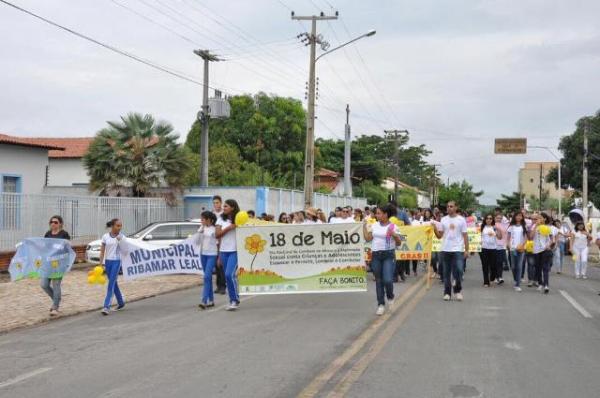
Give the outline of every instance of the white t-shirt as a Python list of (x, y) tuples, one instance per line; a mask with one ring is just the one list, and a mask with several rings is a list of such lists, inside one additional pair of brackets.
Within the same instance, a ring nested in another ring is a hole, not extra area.
[(533, 253), (536, 254), (543, 252), (549, 244), (553, 235), (551, 233), (547, 236), (543, 236), (539, 231), (539, 225), (537, 230), (536, 228), (533, 239), (534, 244), (533, 249)]
[(495, 230), (493, 226), (487, 226), (487, 225), (483, 227), (482, 234), (482, 248), (487, 249), (495, 250), (497, 242), (496, 241), (497, 236)]
[(420, 226), (422, 225), (422, 221), (421, 221), (417, 219), (413, 219), (411, 222), (411, 226)]
[(587, 237), (586, 235), (578, 231), (574, 234), (573, 246), (574, 248), (579, 249), (583, 249), (587, 247), (588, 246), (588, 242)]
[(121, 233), (114, 238), (110, 233), (105, 233), (102, 238), (102, 243), (104, 246), (104, 260), (120, 260), (120, 256), (121, 252), (119, 244), (124, 237), (125, 236)]
[(526, 233), (521, 225), (512, 225), (507, 229), (507, 233), (510, 233), (510, 248), (514, 250), (520, 245), (523, 245), (527, 240), (525, 235)]
[(463, 234), (467, 233), (467, 227), (465, 219), (461, 216), (457, 215), (454, 217), (446, 216), (443, 217), (438, 227), (438, 231), (444, 231), (441, 252), (465, 252), (465, 247)]
[[(236, 236), (236, 231), (234, 230), (228, 232), (220, 238), (220, 252), (233, 252), (237, 251)], [(226, 221), (219, 217), (216, 223), (217, 226), (221, 226), (222, 230), (228, 227), (233, 223), (229, 220)]]
[(204, 226), (199, 229), (201, 233), (201, 255), (208, 255), (213, 256), (218, 254), (217, 242), (216, 235), (216, 226)]
[(371, 225), (371, 230), (373, 238), (371, 248), (372, 252), (379, 251), (394, 250), (396, 246), (396, 242), (389, 232), (389, 230), (399, 234), (399, 229), (394, 223), (389, 223), (384, 226), (379, 222)]
[(346, 218), (342, 218), (334, 217), (330, 220), (330, 224), (336, 224), (347, 223), (351, 223), (355, 222), (353, 218), (350, 217)]

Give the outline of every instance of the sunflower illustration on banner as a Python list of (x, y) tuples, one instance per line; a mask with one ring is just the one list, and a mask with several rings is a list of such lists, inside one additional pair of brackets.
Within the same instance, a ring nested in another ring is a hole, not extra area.
[(250, 254), (254, 256), (251, 263), (250, 267), (250, 271), (252, 271), (254, 262), (258, 254), (264, 252), (265, 246), (267, 243), (267, 241), (263, 239), (259, 234), (254, 234), (245, 238), (245, 248)]

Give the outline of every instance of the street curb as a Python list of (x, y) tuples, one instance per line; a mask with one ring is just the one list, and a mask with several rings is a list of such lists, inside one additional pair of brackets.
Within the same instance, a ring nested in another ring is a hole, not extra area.
[[(1, 331), (0, 332), (0, 337), (16, 330), (24, 330), (34, 328), (48, 323), (57, 321), (79, 315), (101, 310), (103, 305), (100, 306), (63, 315), (60, 315), (56, 317), (49, 317), (29, 325), (19, 326)], [(201, 281), (188, 286), (177, 287), (175, 289), (152, 294), (147, 295), (135, 298), (136, 299), (127, 300), (127, 303), (132, 303), (150, 298), (181, 291), (199, 287), (204, 285)]]

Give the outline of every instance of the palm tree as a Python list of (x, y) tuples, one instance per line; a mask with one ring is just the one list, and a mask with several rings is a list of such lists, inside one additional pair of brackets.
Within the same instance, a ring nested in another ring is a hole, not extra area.
[(182, 188), (186, 174), (190, 167), (186, 153), (181, 145), (177, 143), (178, 135), (173, 133), (173, 127), (167, 122), (156, 122), (150, 114), (129, 113), (126, 117), (121, 117), (121, 122), (108, 122), (109, 127), (103, 129), (98, 132), (83, 160), (90, 177), (90, 190), (99, 190), (104, 194), (116, 192), (125, 187), (131, 188), (134, 197), (144, 197), (150, 188), (167, 186), (176, 189)]

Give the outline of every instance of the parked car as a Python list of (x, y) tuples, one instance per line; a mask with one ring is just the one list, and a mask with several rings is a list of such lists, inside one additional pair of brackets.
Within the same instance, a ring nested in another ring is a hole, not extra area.
[[(181, 241), (196, 233), (200, 226), (200, 222), (192, 220), (190, 221), (168, 222), (158, 222), (150, 224), (133, 234), (127, 236), (129, 239), (140, 240), (156, 246), (162, 246), (179, 243)], [(86, 248), (86, 261), (97, 265), (100, 261), (101, 240), (96, 240), (89, 243)]]

